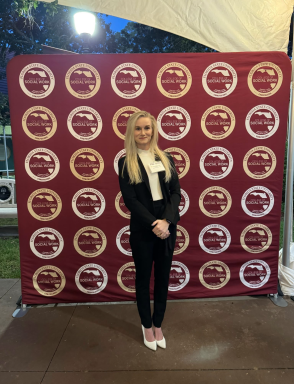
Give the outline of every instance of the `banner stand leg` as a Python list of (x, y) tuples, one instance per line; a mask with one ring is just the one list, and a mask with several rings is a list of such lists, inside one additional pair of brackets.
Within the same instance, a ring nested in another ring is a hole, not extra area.
[(273, 302), (272, 303), (279, 307), (287, 307), (288, 305), (288, 304), (283, 298), (283, 297), (278, 295), (278, 293), (274, 293), (276, 294), (270, 294), (268, 295), (269, 299)]

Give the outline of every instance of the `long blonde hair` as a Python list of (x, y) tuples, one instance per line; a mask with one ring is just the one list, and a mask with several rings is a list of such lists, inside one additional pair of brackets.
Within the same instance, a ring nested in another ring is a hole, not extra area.
[(122, 176), (123, 178), (124, 167), (127, 166), (127, 168), (131, 184), (137, 184), (142, 182), (142, 177), (139, 165), (137, 155), (138, 157), (137, 146), (134, 137), (134, 133), (137, 120), (142, 117), (150, 118), (151, 122), (152, 132), (152, 136), (150, 144), (150, 152), (159, 157), (165, 169), (165, 181), (170, 181), (173, 172), (175, 171), (170, 162), (165, 152), (159, 149), (158, 144), (158, 130), (156, 121), (154, 117), (149, 112), (143, 111), (138, 111), (130, 116), (127, 123), (127, 127), (124, 144), (126, 152), (126, 156), (122, 171)]

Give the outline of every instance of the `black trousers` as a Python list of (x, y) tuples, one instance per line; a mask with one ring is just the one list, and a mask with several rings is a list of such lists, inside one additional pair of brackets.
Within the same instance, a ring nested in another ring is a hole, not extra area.
[[(169, 277), (176, 237), (176, 226), (170, 223), (169, 230), (170, 231), (169, 248), (167, 245), (167, 239), (162, 239), (156, 236), (151, 230), (141, 231), (132, 231), (130, 237), (130, 244), (132, 249), (132, 253), (136, 269), (136, 295), (137, 305), (142, 325), (146, 328), (150, 328), (153, 322), (154, 326), (160, 328), (165, 313), (168, 289)], [(154, 312), (151, 317), (150, 298), (150, 280), (153, 263), (154, 261)], [(160, 219), (164, 209), (164, 204), (162, 199), (158, 201), (154, 201), (155, 217)]]

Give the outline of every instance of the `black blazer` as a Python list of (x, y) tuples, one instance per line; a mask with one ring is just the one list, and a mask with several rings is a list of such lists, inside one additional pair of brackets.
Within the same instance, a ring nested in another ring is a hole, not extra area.
[[(118, 163), (119, 171), (119, 182), (122, 195), (125, 204), (131, 213), (130, 231), (146, 230), (147, 229), (152, 230), (151, 224), (158, 219), (166, 219), (172, 222), (175, 226), (180, 219), (178, 208), (181, 198), (180, 186), (178, 177), (172, 156), (166, 152), (171, 163), (174, 169), (171, 180), (167, 182), (164, 181), (165, 171), (158, 172), (165, 208), (161, 218), (155, 217), (153, 202), (148, 176), (144, 166), (138, 154), (138, 161), (142, 176), (143, 182), (136, 184), (129, 184), (129, 177), (126, 164), (124, 169), (124, 173), (122, 178), (122, 170), (125, 159), (125, 157), (121, 158)], [(155, 161), (160, 161), (159, 157), (155, 157)]]

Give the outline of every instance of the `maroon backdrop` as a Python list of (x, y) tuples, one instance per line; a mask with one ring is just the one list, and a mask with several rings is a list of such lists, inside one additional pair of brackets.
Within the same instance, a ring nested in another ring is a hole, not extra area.
[(182, 198), (173, 265), (170, 276), (169, 299), (273, 293), (277, 291), (278, 254), (281, 200), (291, 67), (288, 57), (283, 53), (267, 52), (263, 53), (73, 55), (33, 55), (16, 57), (9, 63), (8, 78), (17, 186), (21, 263), (22, 294), (24, 303), (121, 301), (135, 299), (134, 279), (135, 273), (129, 242), (129, 214), (120, 195), (117, 172), (117, 160), (124, 154), (123, 142), (128, 116), (138, 109), (150, 111), (159, 122), (159, 147), (172, 153), (180, 179)]

